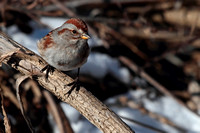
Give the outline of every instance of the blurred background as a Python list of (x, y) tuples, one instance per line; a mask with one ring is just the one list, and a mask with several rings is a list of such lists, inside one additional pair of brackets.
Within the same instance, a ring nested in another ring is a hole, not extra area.
[[(19, 0), (0, 0), (0, 30), (6, 33), (14, 40), (38, 54), (36, 43), (50, 31), (60, 26), (71, 17), (77, 17), (83, 19), (89, 27), (89, 34), (91, 38), (89, 41), (91, 52), (87, 62), (81, 69), (80, 81), (83, 86), (115, 112), (137, 133), (151, 133), (160, 132), (181, 133), (185, 132), (192, 133), (200, 133), (200, 73), (199, 69), (200, 65), (200, 1), (195, 0), (106, 0)], [(100, 131), (74, 109), (47, 92), (34, 80), (28, 79), (21, 84), (21, 95), (23, 102), (25, 111), (37, 133), (58, 133), (62, 132), (77, 133), (100, 133)], [(30, 131), (20, 111), (18, 102), (16, 96), (16, 80), (22, 74), (8, 66), (4, 65), (0, 69), (0, 83), (1, 93), (4, 99), (0, 101), (4, 106), (0, 113), (0, 132), (5, 132), (3, 109), (7, 113), (11, 128), (13, 133), (28, 133)], [(73, 78), (77, 70), (69, 73)], [(61, 119), (62, 123), (57, 122)]]

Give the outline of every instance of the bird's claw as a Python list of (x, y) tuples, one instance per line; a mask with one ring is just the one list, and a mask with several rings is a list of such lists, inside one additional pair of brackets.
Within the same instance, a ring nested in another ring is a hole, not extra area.
[(80, 89), (80, 82), (78, 76), (74, 81), (66, 85), (68, 86), (72, 86), (68, 92), (67, 91), (68, 97), (72, 92), (76, 87), (76, 91), (79, 91)]
[(44, 72), (46, 70), (45, 78), (47, 82), (48, 80), (48, 75), (50, 71), (51, 75), (53, 73), (55, 68), (49, 65), (47, 65), (43, 68), (42, 68), (41, 72)]

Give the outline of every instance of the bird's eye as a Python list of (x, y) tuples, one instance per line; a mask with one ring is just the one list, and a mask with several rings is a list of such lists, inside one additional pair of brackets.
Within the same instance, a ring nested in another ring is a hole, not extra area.
[(72, 30), (72, 33), (75, 34), (78, 32), (76, 30)]

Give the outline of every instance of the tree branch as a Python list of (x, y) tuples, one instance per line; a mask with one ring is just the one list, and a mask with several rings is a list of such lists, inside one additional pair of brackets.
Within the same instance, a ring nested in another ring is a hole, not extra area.
[(56, 70), (51, 74), (49, 74), (48, 81), (45, 78), (44, 73), (39, 72), (47, 63), (40, 57), (31, 51), (9, 38), (8, 36), (0, 32), (0, 57), (5, 57), (6, 54), (12, 52), (16, 50), (15, 52), (6, 58), (4, 58), (3, 62), (14, 68), (22, 73), (26, 75), (33, 75), (39, 83), (42, 86), (64, 102), (69, 104), (76, 109), (85, 117), (98, 128), (105, 133), (110, 132), (115, 132), (132, 133), (134, 132), (112, 111), (89, 92), (85, 88), (81, 87), (79, 91), (74, 91), (68, 96), (67, 92), (70, 90), (70, 87), (66, 85), (74, 81), (73, 79), (61, 72)]

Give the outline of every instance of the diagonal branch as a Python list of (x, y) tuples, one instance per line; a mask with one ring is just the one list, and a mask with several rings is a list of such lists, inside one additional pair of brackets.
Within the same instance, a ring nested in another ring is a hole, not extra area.
[(20, 50), (20, 51), (13, 54), (9, 57), (4, 59), (3, 62), (16, 69), (22, 73), (26, 75), (35, 75), (37, 76), (33, 76), (39, 83), (42, 86), (46, 89), (51, 92), (57, 97), (63, 101), (69, 104), (73, 107), (75, 108), (85, 117), (92, 123), (102, 131), (105, 133), (111, 132), (115, 132), (132, 133), (134, 132), (112, 111), (89, 92), (86, 89), (82, 87), (81, 86), (79, 91), (73, 91), (69, 97), (67, 93), (70, 89), (71, 88), (66, 85), (74, 81), (73, 80), (73, 79), (61, 72), (57, 70), (56, 70), (51, 74), (49, 74), (48, 81), (45, 80), (45, 76), (42, 75), (45, 75), (39, 71), (46, 65), (46, 62), (40, 57), (31, 51), (25, 48), (21, 45), (11, 39), (4, 34), (0, 32), (0, 57), (12, 51), (17, 48), (21, 49)]

